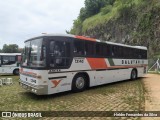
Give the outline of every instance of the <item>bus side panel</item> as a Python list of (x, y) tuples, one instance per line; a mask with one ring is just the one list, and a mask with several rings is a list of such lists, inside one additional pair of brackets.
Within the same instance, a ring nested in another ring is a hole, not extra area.
[[(50, 77), (49, 76), (48, 89), (49, 93), (47, 94), (52, 94), (56, 93), (61, 92), (72, 90), (72, 82), (74, 78), (75, 75), (83, 72), (81, 71), (77, 72), (73, 72), (59, 73), (54, 73), (53, 75), (49, 75)], [(95, 71), (86, 71), (85, 74), (86, 72), (89, 76), (90, 83), (89, 86), (95, 86), (96, 84), (95, 80), (96, 80), (94, 76), (95, 76)], [(51, 76), (55, 75), (54, 76), (54, 77)], [(54, 79), (49, 79), (52, 78)]]
[(85, 72), (89, 75), (89, 80), (90, 82), (89, 87), (96, 86), (97, 85), (96, 80), (97, 82), (96, 75), (96, 71), (94, 69), (93, 71), (89, 71)]
[(20, 68), (16, 67), (11, 66), (13, 67), (5, 66), (2, 65), (1, 68), (0, 72), (1, 71), (0, 73), (5, 74), (5, 73), (8, 74), (13, 74), (14, 69), (18, 69)]
[(107, 70), (103, 71), (96, 71), (96, 85), (100, 85), (108, 83), (114, 82), (115, 73), (114, 72), (116, 71), (110, 70)]
[(128, 69), (119, 69), (117, 70), (116, 68), (115, 70), (111, 70), (101, 71), (97, 71), (96, 74), (96, 85), (99, 85), (108, 83), (117, 82), (118, 81), (130, 79), (130, 71), (132, 70)]
[(145, 73), (144, 68), (145, 67), (141, 67), (137, 68), (137, 71), (138, 77), (143, 77), (144, 75), (144, 71)]
[(77, 57), (73, 58), (73, 60), (71, 66), (68, 70), (71, 71), (76, 71), (87, 70), (91, 70), (91, 68), (86, 58), (80, 57)]
[(52, 73), (54, 74), (49, 74), (48, 81), (48, 94), (54, 94), (55, 93), (62, 92), (66, 91), (71, 90), (71, 81), (70, 83), (71, 80), (69, 76), (70, 75), (66, 75), (69, 73)]
[(118, 69), (116, 72), (115, 78), (115, 82), (119, 81), (126, 80), (130, 79), (131, 68), (127, 68), (125, 69)]

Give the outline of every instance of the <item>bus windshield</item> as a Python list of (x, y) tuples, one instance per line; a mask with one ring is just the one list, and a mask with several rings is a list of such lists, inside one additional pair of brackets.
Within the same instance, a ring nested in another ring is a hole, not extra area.
[(22, 59), (22, 66), (33, 67), (45, 67), (45, 48), (42, 44), (43, 40), (43, 38), (38, 38), (40, 39), (36, 39), (29, 41), (28, 40), (25, 44), (25, 48)]

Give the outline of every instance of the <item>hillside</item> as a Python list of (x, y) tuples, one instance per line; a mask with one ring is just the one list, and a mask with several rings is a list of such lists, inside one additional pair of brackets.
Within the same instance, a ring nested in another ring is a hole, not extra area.
[[(93, 0), (91, 1), (98, 2), (107, 1), (107, 3), (103, 3), (100, 8), (98, 12), (94, 14), (92, 13), (90, 16), (84, 17), (83, 10), (88, 10), (87, 6), (87, 2), (92, 2), (89, 0), (85, 0), (85, 8), (82, 8), (78, 17), (74, 22), (72, 29), (70, 31), (71, 34), (81, 35), (88, 36), (99, 39), (107, 41), (111, 41), (121, 43), (133, 45), (142, 45), (148, 47), (149, 51), (149, 55), (150, 59), (152, 57), (160, 54), (160, 1), (158, 0), (105, 0)], [(108, 5), (108, 1), (112, 1), (112, 3)], [(89, 8), (93, 8), (93, 6)], [(88, 12), (87, 15), (89, 14)]]

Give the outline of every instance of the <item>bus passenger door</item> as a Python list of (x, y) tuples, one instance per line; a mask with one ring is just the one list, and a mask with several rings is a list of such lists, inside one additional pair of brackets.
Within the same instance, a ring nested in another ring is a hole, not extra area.
[(1, 66), (2, 64), (1, 60), (2, 62), (1, 57), (0, 55), (0, 73), (2, 73), (2, 67)]

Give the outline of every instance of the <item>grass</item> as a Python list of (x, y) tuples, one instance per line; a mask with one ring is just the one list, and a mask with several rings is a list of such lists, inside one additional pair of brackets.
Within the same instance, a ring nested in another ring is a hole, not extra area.
[(148, 71), (148, 73), (153, 74), (159, 74), (160, 76), (160, 70), (159, 72), (153, 71)]
[(90, 29), (92, 29), (99, 25), (104, 25), (102, 24), (106, 23), (115, 16), (116, 16), (117, 12), (117, 10), (118, 9), (114, 8), (111, 10), (112, 11), (107, 14), (103, 15), (101, 12), (87, 19), (83, 22), (83, 27), (82, 32), (84, 32)]
[[(143, 0), (137, 0), (123, 1), (117, 0), (114, 4), (109, 12), (105, 14), (103, 14), (103, 11), (102, 11), (95, 15), (90, 17), (91, 18), (88, 18), (83, 22), (82, 27), (83, 25), (82, 30), (83, 34), (84, 33), (88, 30), (93, 29), (100, 26), (105, 24), (106, 23), (110, 20), (112, 20), (118, 18), (119, 18), (120, 14), (121, 14), (120, 12), (127, 8), (132, 8), (133, 5), (137, 5), (136, 6), (140, 5), (145, 1)], [(106, 7), (108, 7), (107, 5)]]
[[(60, 93), (52, 95), (44, 96), (38, 96), (32, 93), (26, 91), (21, 88), (18, 83), (19, 79), (19, 76), (0, 76), (3, 77), (11, 77), (15, 80), (13, 85), (3, 85), (0, 89), (0, 111), (53, 111), (138, 111), (143, 110), (143, 103), (144, 105), (143, 97), (144, 93), (143, 86), (141, 79), (135, 80), (133, 81), (131, 80), (119, 82), (105, 85), (89, 88), (89, 89), (83, 92), (77, 93), (68, 92)], [(66, 118), (69, 119), (71, 118)]]

